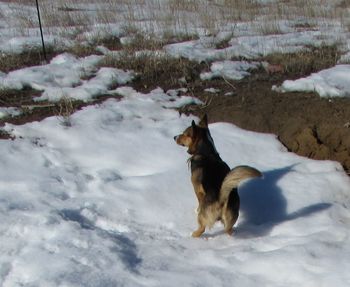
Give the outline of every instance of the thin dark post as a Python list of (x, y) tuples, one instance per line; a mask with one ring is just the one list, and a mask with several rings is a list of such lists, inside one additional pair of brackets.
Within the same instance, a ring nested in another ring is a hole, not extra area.
[(43, 52), (45, 61), (47, 62), (47, 57), (46, 53), (45, 44), (44, 40), (42, 27), (40, 13), (39, 7), (38, 0), (36, 0), (36, 4), (38, 17), (40, 30), (42, 43)]

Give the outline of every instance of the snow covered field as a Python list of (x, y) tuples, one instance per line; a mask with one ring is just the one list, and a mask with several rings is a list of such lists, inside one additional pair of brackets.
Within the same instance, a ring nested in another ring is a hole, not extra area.
[(158, 89), (147, 95), (140, 94), (130, 88), (118, 88), (116, 92), (124, 96), (121, 101), (111, 99), (100, 105), (88, 107), (72, 116), (72, 127), (66, 127), (55, 117), (22, 126), (9, 125), (5, 128), (17, 137), (14, 141), (0, 141), (1, 158), (0, 191), (0, 240), (1, 244), (0, 281), (2, 286), (177, 286), (257, 286), (347, 286), (350, 282), (349, 270), (350, 266), (350, 206), (349, 193), (350, 181), (338, 163), (309, 160), (287, 152), (273, 136), (244, 131), (232, 125), (220, 123), (211, 125), (212, 134), (221, 155), (230, 165), (249, 164), (264, 172), (264, 179), (252, 180), (243, 184), (239, 190), (242, 201), (241, 214), (233, 238), (221, 233), (223, 227), (218, 224), (201, 239), (191, 239), (190, 234), (196, 227), (195, 213), (196, 201), (190, 181), (186, 151), (173, 142), (173, 136), (183, 130), (190, 122), (191, 118), (180, 116), (171, 107), (179, 104), (175, 98)]
[[(100, 104), (88, 106), (69, 117), (70, 126), (60, 117), (49, 117), (42, 121), (18, 126), (7, 124), (4, 129), (14, 136), (14, 140), (0, 141), (0, 286), (66, 287), (82, 286), (274, 286), (350, 286), (350, 179), (337, 162), (310, 160), (288, 152), (273, 135), (249, 132), (230, 124), (218, 123), (209, 126), (220, 155), (231, 167), (244, 164), (254, 166), (263, 172), (264, 178), (247, 181), (240, 186), (241, 213), (232, 238), (222, 233), (222, 226), (218, 224), (199, 239), (190, 238), (190, 234), (196, 227), (196, 200), (191, 184), (186, 151), (174, 143), (173, 137), (189, 125), (194, 117), (181, 115), (174, 109), (189, 103), (201, 104), (197, 100), (159, 89), (143, 94), (126, 85), (135, 77), (133, 72), (113, 68), (99, 67), (98, 63), (112, 51), (99, 46), (103, 54), (79, 58), (67, 53), (56, 56), (50, 63), (0, 74), (0, 89), (21, 89), (29, 87), (43, 92), (36, 100), (57, 101), (64, 97), (88, 101), (102, 94), (119, 95)], [(166, 45), (162, 52), (175, 57), (181, 56), (198, 61), (213, 61), (210, 72), (202, 72), (202, 81), (217, 77), (240, 80), (261, 64), (254, 60), (277, 51), (296, 51), (312, 43), (317, 46), (342, 40), (344, 53), (350, 51), (349, 33), (342, 22), (322, 19), (313, 29), (296, 29), (295, 24), (308, 19), (277, 21), (281, 34), (261, 34), (261, 22), (257, 21), (226, 23), (213, 35), (197, 23), (186, 29), (197, 32), (200, 39)], [(0, 51), (17, 53), (40, 44), (37, 27), (26, 27), (24, 35), (17, 24), (19, 7), (31, 19), (35, 17), (34, 7), (0, 1)], [(349, 65), (344, 64), (274, 88), (280, 91), (303, 90), (316, 91), (322, 96), (350, 96)], [(126, 40), (127, 36), (120, 23), (109, 24), (107, 31), (102, 23), (90, 23), (89, 29), (73, 37), (63, 34), (59, 27), (51, 26), (48, 44), (70, 46), (77, 41), (89, 41), (107, 32)], [(155, 28), (156, 35), (163, 26), (153, 25), (145, 13), (135, 6), (134, 15), (140, 27)], [(0, 108), (0, 118), (21, 112), (13, 108)], [(85, 1), (82, 7), (95, 16), (94, 5)], [(233, 57), (244, 57), (250, 61), (228, 61)], [(223, 40), (227, 40), (227, 48), (215, 47)], [(257, 1), (269, 4), (275, 1)], [(121, 11), (127, 11), (127, 4)]]

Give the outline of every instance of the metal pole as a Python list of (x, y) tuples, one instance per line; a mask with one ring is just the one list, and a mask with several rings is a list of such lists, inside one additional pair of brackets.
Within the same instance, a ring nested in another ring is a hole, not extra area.
[(38, 0), (36, 0), (36, 4), (38, 17), (40, 30), (42, 43), (42, 47), (45, 61), (48, 62), (47, 59), (46, 51), (45, 47), (45, 43), (44, 40), (42, 27), (40, 13), (39, 7)]

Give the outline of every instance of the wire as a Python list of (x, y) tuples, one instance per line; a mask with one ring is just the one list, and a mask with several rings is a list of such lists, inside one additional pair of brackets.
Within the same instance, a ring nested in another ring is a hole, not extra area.
[(45, 61), (48, 62), (46, 52), (44, 39), (42, 27), (40, 13), (39, 7), (38, 0), (36, 0), (36, 4), (38, 17), (40, 30), (42, 43), (42, 47)]

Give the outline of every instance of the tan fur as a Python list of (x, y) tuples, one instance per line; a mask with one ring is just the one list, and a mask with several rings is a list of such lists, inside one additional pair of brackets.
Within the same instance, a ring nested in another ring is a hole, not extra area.
[(192, 184), (194, 188), (195, 193), (197, 197), (199, 206), (198, 207), (198, 212), (200, 211), (200, 207), (203, 203), (203, 201), (205, 196), (205, 192), (203, 186), (200, 181), (199, 179), (202, 173), (202, 171), (201, 169), (197, 169), (192, 173), (191, 178)]
[(254, 168), (249, 166), (237, 166), (228, 173), (224, 179), (224, 180), (221, 187), (220, 194), (220, 201), (221, 203), (225, 203), (228, 199), (229, 195), (233, 188), (237, 188), (240, 182), (244, 180), (249, 178), (260, 177), (262, 176), (261, 172)]

